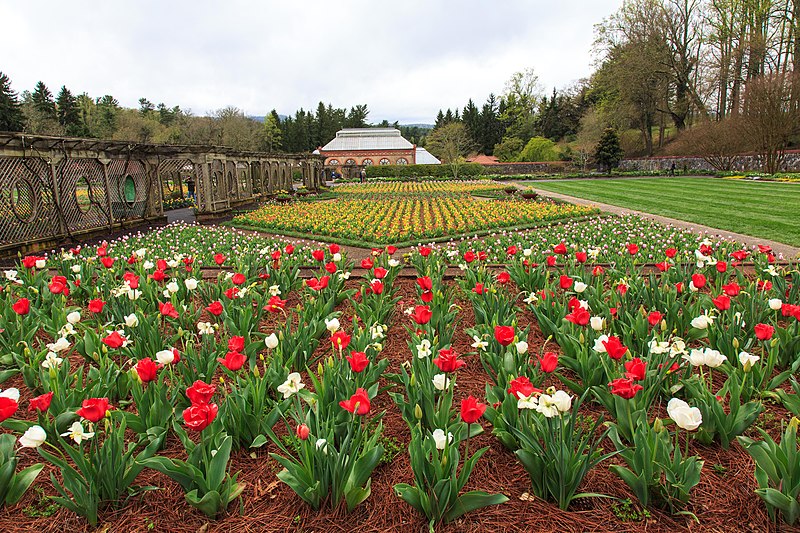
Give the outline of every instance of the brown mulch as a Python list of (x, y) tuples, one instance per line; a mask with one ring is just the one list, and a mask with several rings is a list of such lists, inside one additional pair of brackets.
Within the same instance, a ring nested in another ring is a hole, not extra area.
[[(213, 521), (186, 503), (180, 486), (159, 473), (145, 469), (136, 482), (140, 485), (161, 487), (135, 496), (118, 509), (103, 510), (97, 530), (112, 532), (176, 531), (189, 533), (269, 531), (316, 532), (427, 532), (427, 521), (392, 492), (394, 483), (414, 483), (408, 456), (409, 431), (398, 410), (385, 392), (373, 401), (374, 412), (384, 411), (384, 436), (398, 441), (403, 451), (390, 462), (379, 466), (372, 475), (372, 495), (350, 514), (344, 508), (313, 510), (274, 476), (280, 468), (268, 455), (278, 449), (271, 443), (251, 453), (241, 450), (233, 453), (229, 469), (241, 472), (239, 480), (247, 484), (241, 499), (231, 504), (226, 515)], [(691, 452), (699, 454), (705, 461), (700, 484), (694, 490), (687, 510), (695, 514), (699, 521), (651, 509), (649, 518), (625, 522), (614, 513), (617, 500), (609, 498), (588, 498), (575, 501), (569, 511), (562, 511), (555, 505), (532, 497), (528, 476), (513, 455), (491, 435), (491, 427), (484, 421), (486, 432), (470, 441), (470, 450), (489, 447), (470, 478), (467, 488), (507, 494), (509, 502), (470, 513), (452, 523), (436, 527), (441, 532), (533, 531), (540, 532), (672, 532), (677, 531), (746, 532), (799, 531), (784, 526), (779, 529), (770, 520), (760, 498), (754, 493), (753, 462), (744, 450), (735, 443), (728, 450), (691, 443)], [(31, 491), (15, 506), (0, 507), (0, 531), (31, 532), (91, 531), (85, 520), (59, 507), (51, 516), (31, 516), (48, 505), (45, 496), (57, 494), (49, 478), (56, 469), (47, 463)], [(381, 353), (391, 362), (387, 372), (396, 372), (402, 362), (410, 357), (404, 325), (408, 320), (401, 312), (417, 298), (413, 280), (398, 279), (400, 301)], [(622, 481), (606, 467), (618, 459), (614, 458), (589, 472), (579, 491), (602, 493), (617, 498), (635, 498)], [(487, 379), (477, 355), (466, 355), (467, 366), (457, 373), (456, 403), (470, 394), (483, 399)], [(462, 300), (453, 343), (458, 353), (472, 352), (471, 339), (463, 330), (475, 324), (471, 304)], [(518, 310), (518, 325), (530, 328), (530, 353), (538, 353), (546, 340), (529, 310)], [(759, 422), (775, 437), (780, 433), (780, 421), (789, 419), (784, 408), (769, 403)], [(184, 448), (174, 435), (169, 435), (163, 455), (181, 457)], [(347, 301), (339, 307), (342, 325), (349, 329), (353, 309)], [(32, 464), (40, 459), (34, 450), (20, 450), (21, 466)], [(19, 387), (25, 400), (31, 397), (18, 375), (3, 385)], [(588, 403), (583, 406), (589, 416), (598, 416), (603, 409)], [(322, 341), (317, 355), (329, 354), (330, 346)], [(558, 352), (558, 346), (551, 340), (546, 349)], [(605, 440), (603, 448), (613, 450), (613, 443)], [(264, 332), (276, 325), (272, 316)], [(354, 279), (347, 286), (356, 287), (359, 281)], [(21, 407), (19, 416), (27, 416)]]

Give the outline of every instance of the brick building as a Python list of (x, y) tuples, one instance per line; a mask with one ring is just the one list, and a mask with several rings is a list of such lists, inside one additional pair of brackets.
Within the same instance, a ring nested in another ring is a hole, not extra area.
[(337, 171), (346, 177), (353, 176), (364, 167), (372, 165), (399, 165), (416, 164), (417, 154), (417, 147), (402, 136), (399, 130), (392, 128), (347, 128), (339, 131), (334, 139), (318, 150), (319, 154), (325, 157), (325, 163), (326, 168)]

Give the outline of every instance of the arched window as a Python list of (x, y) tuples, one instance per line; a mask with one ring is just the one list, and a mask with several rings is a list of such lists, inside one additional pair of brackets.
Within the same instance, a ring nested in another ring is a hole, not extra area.
[(329, 166), (337, 166), (339, 165), (339, 161), (336, 159), (331, 159), (328, 163)]
[(372, 160), (368, 158), (362, 161), (362, 165), (365, 166), (371, 166), (374, 164)]
[(406, 165), (408, 164), (408, 160), (404, 158), (398, 158), (396, 162), (397, 165)]
[(390, 164), (390, 160), (387, 158), (382, 158), (379, 162), (380, 165), (388, 165)]
[(353, 159), (347, 159), (345, 163), (345, 165), (350, 166), (354, 166), (356, 163), (357, 162)]

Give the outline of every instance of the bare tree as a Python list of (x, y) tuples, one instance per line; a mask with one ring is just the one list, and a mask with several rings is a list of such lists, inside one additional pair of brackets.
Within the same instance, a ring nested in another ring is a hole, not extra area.
[(746, 140), (741, 133), (741, 129), (738, 123), (741, 119), (730, 117), (720, 122), (708, 120), (700, 123), (687, 130), (679, 137), (671, 151), (683, 155), (695, 155), (701, 157), (714, 168), (720, 171), (731, 171), (737, 161), (748, 148)]
[(458, 178), (459, 170), (465, 161), (465, 156), (475, 149), (476, 144), (469, 135), (465, 125), (459, 122), (453, 122), (435, 129), (427, 136), (426, 147), (430, 152), (440, 158), (444, 164), (448, 164), (451, 168), (454, 178)]
[(791, 72), (784, 74), (773, 74), (761, 76), (751, 80), (746, 87), (740, 131), (761, 157), (764, 170), (771, 174), (778, 172), (782, 167), (790, 139), (800, 131), (800, 114), (792, 97), (798, 82), (798, 76)]

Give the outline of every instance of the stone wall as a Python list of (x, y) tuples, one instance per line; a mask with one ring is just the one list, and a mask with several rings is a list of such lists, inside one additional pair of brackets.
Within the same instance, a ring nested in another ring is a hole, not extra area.
[(512, 175), (527, 174), (554, 174), (566, 172), (569, 168), (571, 162), (561, 161), (556, 161), (552, 162), (527, 162), (483, 164), (486, 174)]
[[(668, 171), (674, 162), (676, 170), (690, 172), (713, 172), (717, 170), (701, 157), (681, 156), (665, 156), (661, 157), (641, 158), (626, 159), (622, 161), (619, 168), (625, 171)], [(760, 160), (760, 156), (751, 154), (739, 156), (731, 169), (738, 172), (759, 172), (763, 167)], [(786, 172), (800, 172), (800, 150), (787, 151), (782, 170)]]

